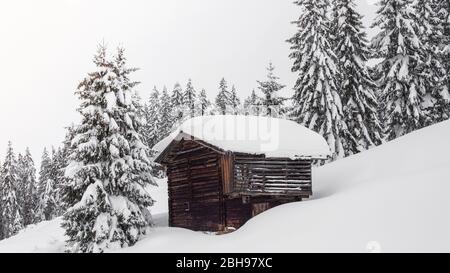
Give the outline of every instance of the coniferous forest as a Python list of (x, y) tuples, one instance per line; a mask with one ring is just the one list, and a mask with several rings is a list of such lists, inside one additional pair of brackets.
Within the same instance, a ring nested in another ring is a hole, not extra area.
[[(167, 136), (184, 121), (192, 117), (210, 115), (257, 115), (290, 119), (323, 135), (333, 153), (326, 163), (364, 151), (430, 125), (450, 119), (450, 0), (379, 0), (377, 15), (371, 26), (379, 31), (370, 41), (354, 0), (298, 0), (293, 3), (300, 14), (293, 23), (297, 31), (286, 41), (290, 47), (291, 70), (297, 78), (295, 86), (286, 86), (277, 75), (276, 64), (270, 63), (260, 69), (266, 71), (266, 78), (255, 79), (255, 88), (246, 99), (239, 96), (240, 90), (224, 77), (217, 84), (216, 97), (207, 97), (208, 92), (194, 79), (165, 86), (156, 86), (141, 97), (137, 90), (139, 83), (132, 79), (137, 69), (127, 62), (125, 49), (99, 45), (92, 59), (96, 69), (87, 72), (73, 92), (79, 101), (78, 112), (82, 120), (77, 124), (67, 124), (65, 140), (57, 146), (44, 148), (37, 167), (29, 150), (16, 151), (13, 142), (5, 143), (6, 156), (0, 160), (0, 240), (14, 235), (26, 226), (61, 216), (68, 240), (66, 248), (67, 252), (102, 252), (108, 249), (134, 245), (153, 223), (148, 209), (155, 202), (146, 189), (156, 185), (155, 178), (163, 175), (158, 165), (153, 162), (154, 155), (153, 146)], [(292, 90), (289, 97), (280, 96), (280, 91)]]

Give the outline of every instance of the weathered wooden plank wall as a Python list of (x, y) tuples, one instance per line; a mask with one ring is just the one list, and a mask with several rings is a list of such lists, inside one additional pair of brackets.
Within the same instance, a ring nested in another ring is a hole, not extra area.
[(222, 222), (222, 192), (220, 182), (220, 176), (219, 155), (213, 151), (192, 141), (181, 141), (176, 149), (171, 152), (171, 162), (167, 168), (169, 195), (169, 211), (170, 209), (169, 222), (170, 226), (184, 227), (195, 230), (219, 230), (219, 226)]
[(233, 154), (229, 152), (220, 156), (220, 163), (222, 174), (222, 178), (223, 192), (224, 194), (228, 194), (232, 192), (233, 188), (234, 179), (233, 164)]
[(258, 194), (280, 194), (301, 196), (306, 197), (312, 195), (311, 174), (311, 160), (304, 159), (294, 160), (283, 158), (265, 158), (263, 156), (240, 154), (234, 154), (234, 190), (239, 193)]

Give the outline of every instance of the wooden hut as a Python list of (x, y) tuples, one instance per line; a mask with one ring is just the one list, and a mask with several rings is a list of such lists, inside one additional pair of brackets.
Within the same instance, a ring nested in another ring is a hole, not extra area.
[(311, 164), (313, 159), (325, 159), (329, 154), (329, 147), (323, 138), (314, 132), (291, 121), (265, 117), (224, 115), (193, 118), (184, 123), (181, 127), (153, 148), (158, 152), (156, 161), (165, 167), (168, 179), (169, 226), (202, 231), (219, 231), (238, 228), (252, 217), (272, 207), (289, 202), (299, 201), (312, 195), (312, 187)]

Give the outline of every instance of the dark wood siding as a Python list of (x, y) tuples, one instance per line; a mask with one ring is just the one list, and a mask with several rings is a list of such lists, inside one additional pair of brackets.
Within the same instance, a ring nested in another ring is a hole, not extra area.
[(193, 141), (182, 141), (171, 151), (170, 158), (171, 163), (167, 167), (169, 199), (169, 226), (183, 227), (195, 230), (216, 230), (220, 229), (223, 222), (223, 204), (219, 160), (219, 156), (216, 152)]
[(223, 192), (224, 194), (228, 194), (232, 192), (233, 188), (234, 177), (233, 166), (233, 154), (231, 153), (226, 153), (226, 154), (220, 156), (220, 164), (222, 172), (222, 176)]
[(264, 156), (241, 154), (234, 154), (234, 191), (239, 194), (262, 195), (288, 195), (306, 197), (312, 195), (311, 178), (311, 160), (292, 160), (284, 158), (265, 158)]
[(247, 203), (244, 203), (241, 198), (235, 198), (231, 199), (227, 199), (226, 202), (226, 223), (227, 227), (231, 227), (238, 228), (241, 226), (252, 217), (252, 215), (251, 204)]

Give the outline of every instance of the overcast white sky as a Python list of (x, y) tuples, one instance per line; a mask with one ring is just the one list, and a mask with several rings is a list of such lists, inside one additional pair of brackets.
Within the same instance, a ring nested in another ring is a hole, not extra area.
[[(290, 22), (298, 17), (298, 8), (289, 0), (83, 0), (1, 0), (0, 5), (0, 160), (2, 162), (8, 139), (12, 141), (16, 151), (22, 151), (29, 145), (35, 161), (39, 161), (44, 146), (59, 145), (65, 134), (64, 126), (78, 120), (76, 109), (78, 102), (74, 92), (78, 83), (92, 68), (92, 57), (96, 50), (97, 44), (103, 40), (113, 49), (118, 45), (126, 47), (129, 64), (141, 68), (135, 75), (135, 79), (143, 82), (138, 88), (144, 97), (154, 85), (161, 87), (166, 84), (170, 90), (177, 80), (184, 86), (188, 78), (192, 78), (195, 89), (205, 88), (211, 99), (216, 94), (220, 77), (225, 77), (230, 85), (235, 84), (241, 98), (246, 97), (256, 86), (256, 80), (265, 78), (267, 62), (272, 61), (282, 82), (288, 85), (283, 95), (290, 95), (296, 76), (290, 72), (289, 45), (284, 41), (296, 31)], [(365, 22), (372, 20), (375, 8), (369, 4), (375, 0), (357, 0), (360, 11), (367, 15)]]

